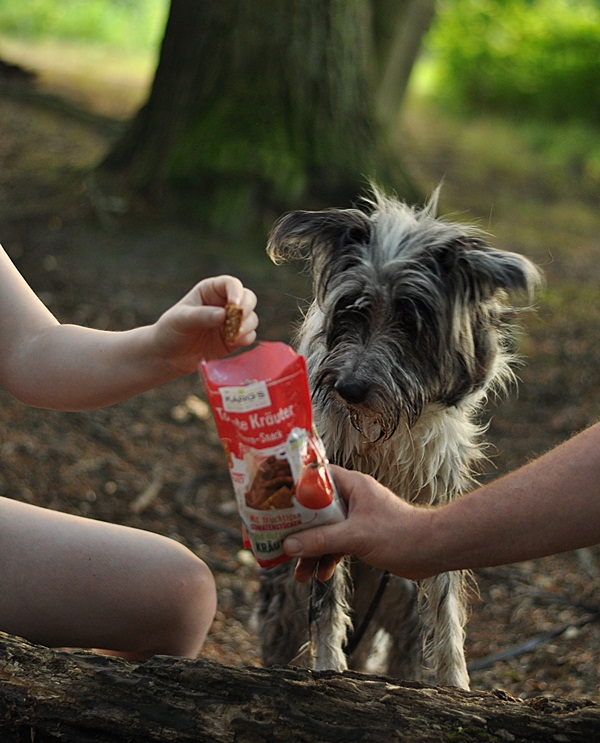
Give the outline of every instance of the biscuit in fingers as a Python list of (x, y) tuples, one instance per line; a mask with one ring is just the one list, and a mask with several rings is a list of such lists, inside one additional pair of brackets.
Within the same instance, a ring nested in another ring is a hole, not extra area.
[(225, 304), (225, 320), (223, 328), (223, 337), (226, 344), (233, 344), (236, 340), (239, 334), (241, 324), (243, 315), (243, 307), (233, 304)]

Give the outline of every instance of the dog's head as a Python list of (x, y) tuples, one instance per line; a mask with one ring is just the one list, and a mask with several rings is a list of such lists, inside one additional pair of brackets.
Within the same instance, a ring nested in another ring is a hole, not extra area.
[(509, 372), (509, 333), (513, 311), (507, 300), (509, 294), (519, 290), (530, 296), (541, 279), (537, 267), (520, 255), (493, 248), (476, 229), (436, 218), (437, 193), (424, 209), (414, 209), (375, 190), (364, 211), (359, 209), (292, 212), (282, 217), (272, 228), (267, 249), (274, 262), (302, 257), (310, 262), (314, 283), (315, 304), (305, 329), (312, 337), (301, 339), (308, 352), (315, 401), (322, 397), (325, 404), (344, 404), (356, 426), (365, 430), (365, 420), (376, 424), (381, 440), (393, 435), (402, 417), (412, 426), (428, 404), (452, 407), (496, 381), (504, 380)]

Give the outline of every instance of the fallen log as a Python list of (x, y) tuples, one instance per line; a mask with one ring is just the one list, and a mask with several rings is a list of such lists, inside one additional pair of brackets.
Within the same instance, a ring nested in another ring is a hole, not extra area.
[(64, 741), (71, 743), (154, 741), (251, 743), (300, 741), (307, 743), (426, 741), (509, 741), (570, 742), (600, 740), (600, 705), (585, 700), (537, 698), (523, 702), (503, 692), (467, 692), (447, 687), (434, 687), (354, 673), (315, 672), (294, 668), (227, 667), (211, 661), (194, 661), (158, 656), (140, 664), (82, 651), (71, 653), (52, 650), (0, 633), (0, 739), (1, 743)]

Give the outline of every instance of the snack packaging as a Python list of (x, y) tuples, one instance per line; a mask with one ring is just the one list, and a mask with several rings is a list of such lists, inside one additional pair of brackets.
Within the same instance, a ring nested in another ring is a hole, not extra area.
[[(290, 534), (310, 527), (342, 521), (346, 516), (345, 504), (338, 494), (330, 473), (322, 441), (314, 429), (311, 401), (304, 358), (282, 342), (261, 342), (250, 349), (217, 361), (204, 361), (201, 365), (201, 372), (220, 438), (225, 451), (243, 528), (245, 547), (251, 548), (260, 566), (267, 569), (290, 559), (283, 551), (282, 542)], [(299, 494), (297, 485), (300, 481), (303, 485)]]

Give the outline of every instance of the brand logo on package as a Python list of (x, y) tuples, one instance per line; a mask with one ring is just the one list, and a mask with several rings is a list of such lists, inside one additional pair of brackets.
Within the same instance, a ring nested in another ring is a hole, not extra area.
[(239, 413), (248, 412), (271, 406), (271, 401), (266, 382), (260, 381), (245, 386), (229, 387), (220, 387), (220, 392), (224, 410), (231, 413)]

